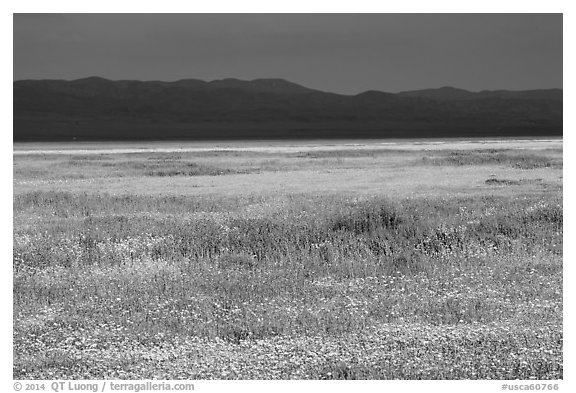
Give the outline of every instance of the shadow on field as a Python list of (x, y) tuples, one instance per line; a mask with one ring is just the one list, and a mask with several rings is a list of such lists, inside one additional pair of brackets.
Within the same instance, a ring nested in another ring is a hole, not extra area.
[(537, 154), (514, 150), (507, 150), (484, 149), (486, 150), (462, 151), (454, 151), (431, 154), (423, 157), (420, 163), (424, 165), (434, 165), (463, 166), (486, 165), (503, 165), (518, 169), (554, 168), (559, 169), (563, 168), (562, 152), (559, 150), (550, 150), (548, 154)]

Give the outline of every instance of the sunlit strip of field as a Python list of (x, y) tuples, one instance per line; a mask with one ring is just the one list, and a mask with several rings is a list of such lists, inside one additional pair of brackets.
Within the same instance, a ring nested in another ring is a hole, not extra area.
[(46, 143), (14, 143), (14, 155), (45, 154), (117, 154), (140, 153), (175, 153), (217, 151), (231, 151), (275, 153), (287, 153), (344, 150), (381, 150), (438, 150), (455, 149), (460, 150), (483, 149), (529, 149), (562, 148), (562, 139), (556, 139), (511, 139), (489, 140), (482, 139), (398, 140), (374, 140), (370, 141), (362, 140), (355, 141), (343, 140), (328, 141), (324, 140), (300, 141), (257, 141), (191, 142), (187, 141), (171, 142), (74, 142), (64, 143), (60, 142)]

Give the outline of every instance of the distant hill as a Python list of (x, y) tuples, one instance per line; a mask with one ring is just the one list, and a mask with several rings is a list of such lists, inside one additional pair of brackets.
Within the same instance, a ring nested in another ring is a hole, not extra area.
[(396, 94), (374, 91), (353, 95), (343, 95), (319, 91), (280, 79), (258, 79), (251, 81), (226, 79), (207, 82), (193, 78), (173, 82), (151, 81), (113, 81), (97, 77), (72, 80), (17, 80), (13, 85), (14, 119), (13, 139), (17, 141), (32, 140), (151, 139), (324, 138), (446, 137), (467, 136), (547, 136), (562, 135), (562, 90), (498, 91), (471, 92), (450, 87), (404, 92)]
[(462, 89), (455, 88), (451, 87), (440, 87), (442, 88), (431, 89), (427, 89), (411, 91), (402, 92), (398, 93), (399, 96), (406, 97), (414, 97), (430, 99), (437, 100), (454, 100), (469, 99), (474, 97), (475, 93)]
[(562, 101), (564, 92), (560, 89), (551, 89), (533, 90), (519, 91), (497, 90), (492, 91), (486, 90), (479, 92), (472, 92), (462, 89), (450, 87), (441, 87), (443, 88), (417, 90), (398, 93), (399, 96), (408, 97), (415, 97), (439, 100), (463, 100), (489, 98), (539, 100), (543, 100)]

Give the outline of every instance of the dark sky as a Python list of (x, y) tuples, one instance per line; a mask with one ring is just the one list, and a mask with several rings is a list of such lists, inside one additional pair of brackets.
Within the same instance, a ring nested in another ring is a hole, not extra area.
[(339, 93), (353, 94), (372, 89), (391, 92), (433, 87), (454, 86), (470, 90), (556, 88), (562, 87), (562, 14), (106, 14), (14, 14), (14, 79), (73, 79), (91, 76), (100, 76), (111, 79), (166, 80), (170, 81), (187, 78), (210, 80), (231, 77), (242, 79), (269, 78), (283, 78), (312, 88)]

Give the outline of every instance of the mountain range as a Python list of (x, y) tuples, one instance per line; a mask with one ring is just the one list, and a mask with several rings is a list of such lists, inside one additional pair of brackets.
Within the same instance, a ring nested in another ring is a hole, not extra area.
[(516, 91), (500, 90), (475, 92), (449, 87), (392, 93), (371, 90), (355, 95), (344, 95), (315, 90), (281, 79), (258, 79), (250, 81), (225, 79), (208, 82), (195, 79), (186, 79), (173, 82), (120, 80), (112, 81), (97, 76), (72, 81), (58, 80), (22, 80), (13, 82), (14, 126), (13, 141), (52, 140), (215, 139), (368, 138), (503, 136), (562, 136), (563, 90), (556, 89)]

